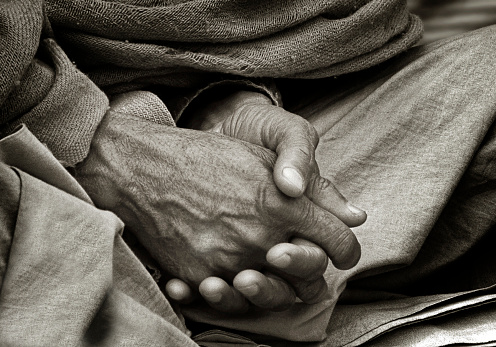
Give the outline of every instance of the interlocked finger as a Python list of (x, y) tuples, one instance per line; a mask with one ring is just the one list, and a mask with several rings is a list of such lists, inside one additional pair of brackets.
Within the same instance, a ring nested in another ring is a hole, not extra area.
[(323, 249), (336, 268), (341, 269), (348, 269), (356, 265), (361, 255), (361, 248), (355, 235), (340, 219), (331, 213), (314, 204), (304, 196), (287, 204), (286, 218), (294, 224), (287, 225), (293, 228), (293, 236), (311, 241)]
[(274, 246), (267, 252), (266, 259), (269, 265), (275, 269), (279, 270), (279, 274), (284, 274), (286, 279), (286, 277), (309, 281), (315, 280), (322, 276), (326, 269), (328, 264), (328, 258), (325, 252), (319, 247), (313, 243), (303, 239), (295, 238), (289, 243), (281, 243)]
[(220, 311), (231, 313), (238, 313), (246, 311), (249, 306), (248, 302), (239, 291), (220, 278), (216, 277), (210, 277), (201, 282), (199, 288), (199, 292), (208, 304), (212, 307)]
[(273, 311), (278, 311), (287, 309), (294, 304), (296, 296), (292, 288), (285, 281), (274, 275), (269, 273), (263, 274), (254, 270), (246, 270), (239, 273), (234, 279), (233, 283), (235, 288), (241, 292), (250, 302), (256, 306)]
[(365, 212), (352, 204), (338, 191), (331, 181), (322, 176), (316, 171), (310, 178), (305, 194), (311, 201), (320, 207), (332, 213), (347, 225), (347, 226), (352, 227), (358, 226), (364, 223), (367, 217)]

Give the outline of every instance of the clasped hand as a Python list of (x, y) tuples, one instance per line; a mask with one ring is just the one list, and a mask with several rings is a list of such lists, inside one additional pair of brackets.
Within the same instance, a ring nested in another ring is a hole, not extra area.
[[(136, 117), (110, 111), (98, 129), (89, 156), (79, 170), (78, 178), (98, 207), (114, 211), (121, 218), (164, 269), (200, 292), (213, 307), (230, 311), (246, 307), (246, 298), (254, 304), (265, 308), (280, 309), (289, 306), (297, 295), (306, 302), (319, 301), (325, 284), (322, 277), (328, 255), (336, 267), (345, 269), (354, 266), (360, 257), (360, 247), (349, 227), (364, 222), (365, 214), (350, 205), (327, 180), (320, 176), (313, 156), (317, 138), (304, 120), (258, 99), (237, 96), (221, 104), (230, 116), (222, 116), (207, 129), (205, 123), (198, 127), (206, 132), (157, 125)], [(295, 264), (312, 253), (317, 260), (305, 267), (302, 276)], [(282, 294), (267, 300), (266, 294), (275, 290)], [(235, 289), (227, 285), (234, 280)]]

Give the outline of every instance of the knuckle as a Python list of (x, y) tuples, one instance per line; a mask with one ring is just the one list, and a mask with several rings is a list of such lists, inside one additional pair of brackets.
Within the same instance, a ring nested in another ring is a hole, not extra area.
[(309, 158), (307, 157), (313, 158), (313, 149), (311, 149), (303, 144), (303, 145), (297, 147), (297, 150), (300, 155), (302, 155), (303, 158)]
[(327, 179), (317, 174), (314, 174), (311, 179), (310, 183), (307, 188), (308, 192), (308, 195), (309, 199), (313, 201), (314, 198), (318, 196), (318, 194), (326, 190), (333, 185), (332, 184), (328, 179)]
[(299, 282), (297, 287), (298, 289), (297, 293), (299, 298), (305, 301), (310, 300), (318, 293), (315, 293), (313, 282), (305, 281), (301, 281), (303, 282)]
[(311, 247), (308, 251), (313, 260), (313, 265), (316, 265), (312, 268), (312, 272), (313, 276), (319, 275), (319, 276), (323, 274), (325, 271), (327, 267), (328, 263), (328, 258), (323, 249), (319, 247), (315, 246), (317, 247)]
[(328, 262), (328, 258), (325, 252), (319, 247), (315, 246), (316, 247), (305, 247), (302, 256), (298, 257), (300, 261), (297, 266), (299, 270), (295, 273), (295, 277), (301, 280), (310, 281), (308, 280), (313, 280), (319, 277), (324, 273), (327, 268)]
[(295, 302), (296, 296), (292, 288), (285, 281), (281, 279), (276, 276), (269, 274), (270, 281), (270, 285), (265, 291), (262, 296), (264, 296), (268, 299), (265, 300), (264, 306), (269, 309), (273, 311), (280, 311), (288, 309)]
[(258, 197), (256, 205), (257, 211), (259, 214), (268, 218), (268, 221), (273, 222), (273, 217), (279, 217), (284, 216), (287, 212), (287, 205), (288, 199), (279, 192), (275, 186), (266, 184), (261, 184), (258, 188), (257, 195)]
[(243, 104), (238, 107), (237, 106), (237, 110), (236, 114), (240, 117), (239, 118), (243, 119), (249, 116), (258, 115), (260, 114), (259, 109), (253, 106), (255, 105), (249, 103), (247, 104)]
[(305, 139), (310, 142), (313, 148), (315, 148), (318, 144), (319, 140), (319, 136), (314, 126), (305, 119), (299, 116), (296, 116), (297, 125), (298, 126), (293, 128), (298, 130), (300, 134), (302, 134)]
[(315, 213), (315, 209), (313, 207), (310, 203), (306, 203), (303, 208), (299, 209), (299, 215), (297, 215), (297, 220), (296, 227), (300, 229), (310, 230), (320, 223), (320, 219), (318, 215), (318, 214)]
[(259, 103), (249, 102), (250, 103), (245, 103), (241, 105), (237, 108), (236, 113), (237, 117), (236, 118), (245, 120), (248, 119), (254, 120), (267, 119), (277, 119), (279, 114), (274, 106), (263, 103)]
[(256, 200), (255, 204), (256, 210), (258, 215), (265, 216), (272, 213), (271, 212), (270, 207), (271, 207), (273, 203), (272, 202), (273, 198), (271, 193), (270, 191), (271, 189), (266, 184), (262, 183), (260, 183), (257, 188)]

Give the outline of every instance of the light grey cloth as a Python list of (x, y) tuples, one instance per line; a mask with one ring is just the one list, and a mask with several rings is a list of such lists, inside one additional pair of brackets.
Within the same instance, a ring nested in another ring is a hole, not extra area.
[[(296, 82), (289, 87), (285, 81), (286, 99), (300, 99), (300, 105), (290, 105), (292, 110), (305, 116), (317, 129), (321, 137), (316, 156), (323, 176), (330, 177), (345, 196), (368, 212), (368, 221), (354, 230), (362, 246), (362, 258), (357, 267), (347, 271), (339, 271), (330, 266), (326, 274), (332, 298), (321, 305), (321, 315), (305, 315), (297, 311), (259, 316), (253, 321), (215, 316), (217, 324), (258, 333), (274, 328), (271, 334), (295, 340), (319, 329), (326, 318), (325, 308), (334, 308), (329, 320), (326, 339), (319, 346), (353, 346), (363, 344), (375, 337), (396, 328), (495, 300), (496, 260), (494, 256), (496, 213), (496, 136), (493, 124), (496, 113), (496, 30), (494, 26), (424, 47), (417, 47), (387, 63), (368, 71), (329, 80)], [(480, 315), (478, 319), (454, 321), (443, 326), (456, 336), (456, 332), (496, 325), (496, 317)], [(430, 346), (443, 345), (446, 333), (441, 329), (430, 329)], [(184, 312), (207, 322), (207, 311)], [(482, 335), (473, 334), (458, 343), (480, 342)], [(484, 338), (496, 341), (496, 329), (485, 333)], [(411, 330), (410, 341), (415, 339), (416, 330)], [(300, 304), (299, 310), (304, 311), (305, 305)]]
[[(326, 345), (353, 345), (354, 338), (363, 343), (368, 339), (359, 339), (365, 331), (379, 325), (379, 317), (384, 310), (379, 303), (391, 307), (395, 296), (404, 304), (386, 314), (386, 322), (409, 312), (402, 312), (407, 304), (425, 305), (425, 301), (439, 294), (439, 301), (458, 292), (483, 288), (496, 284), (496, 259), (494, 255), (496, 212), (496, 137), (494, 123), (496, 112), (496, 58), (496, 26), (484, 29), (413, 50), (390, 63), (371, 72), (351, 77), (341, 83), (354, 84), (353, 88), (337, 87), (336, 102), (323, 107), (308, 117), (322, 136), (317, 155), (323, 174), (332, 178), (344, 194), (368, 212), (368, 221), (355, 232), (362, 245), (363, 255), (358, 267), (347, 272), (328, 271), (328, 282), (334, 286), (346, 279), (350, 280), (343, 305), (338, 304), (329, 324)], [(452, 332), (476, 325), (495, 326), (496, 316), (488, 315), (482, 320), (448, 325)], [(431, 334), (431, 346), (443, 345), (445, 336), (438, 331)], [(360, 309), (362, 301), (376, 301), (376, 310)], [(485, 331), (485, 338), (496, 341), (496, 329)], [(457, 343), (480, 342), (475, 334), (472, 341), (460, 338)], [(458, 300), (442, 302), (432, 306), (455, 305)], [(494, 289), (477, 295), (495, 294)], [(470, 299), (464, 305), (470, 307)]]
[(408, 7), (414, 13), (420, 16), (424, 24), (424, 34), (420, 43), (425, 44), (484, 27), (491, 25), (496, 24), (496, 2), (492, 0), (408, 0)]
[(19, 187), (17, 216), (13, 231), (11, 223), (0, 222), (1, 261), (0, 274), (0, 346), (130, 346), (195, 346), (184, 324), (174, 312), (155, 282), (121, 238), (123, 223), (111, 212), (98, 210), (91, 203), (82, 189), (47, 149), (25, 127), (0, 142), (0, 181), (3, 192), (8, 186)]
[[(447, 328), (450, 332), (450, 343), (486, 343), (495, 339), (493, 308), (496, 266), (493, 254), (496, 207), (496, 138), (493, 125), (496, 112), (495, 64), (496, 26), (428, 46), (416, 48), (386, 64), (365, 72), (332, 80), (306, 82), (296, 85), (297, 93), (307, 104), (294, 109), (313, 122), (321, 136), (317, 157), (323, 175), (331, 178), (347, 197), (368, 212), (368, 222), (354, 230), (362, 245), (363, 255), (357, 267), (348, 271), (337, 271), (330, 265), (326, 275), (332, 294), (324, 304), (312, 306), (298, 305), (288, 313), (260, 315), (249, 321), (209, 316), (207, 311), (185, 313), (220, 326), (285, 338), (299, 338), (299, 328), (308, 338), (326, 337), (318, 346), (350, 346), (373, 342), (372, 338), (402, 326), (405, 338), (387, 334), (376, 343), (403, 344), (422, 339), (433, 346), (446, 344)], [(122, 226), (116, 217), (17, 170), (22, 184), (19, 216), (27, 216), (26, 221), (20, 217), (14, 234), (0, 297), (0, 342), (9, 345), (77, 344), (88, 329), (94, 338), (108, 336), (109, 345), (137, 344), (193, 345), (179, 319), (175, 316), (153, 281), (123, 243), (118, 233)], [(435, 329), (423, 320), (449, 313)], [(57, 228), (40, 228), (40, 220), (56, 223)], [(470, 308), (474, 315), (453, 314), (455, 310)], [(485, 335), (475, 333), (482, 328)]]

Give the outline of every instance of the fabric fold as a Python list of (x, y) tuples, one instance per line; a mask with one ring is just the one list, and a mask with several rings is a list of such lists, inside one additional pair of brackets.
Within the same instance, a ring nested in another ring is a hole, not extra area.
[[(96, 68), (108, 65), (135, 70), (134, 74), (145, 74), (151, 70), (156, 70), (156, 75), (171, 73), (168, 68), (186, 69), (193, 74), (199, 71), (218, 72), (250, 77), (288, 77), (309, 78), (324, 77), (346, 73), (374, 65), (397, 54), (412, 45), (420, 38), (422, 27), (419, 19), (409, 13), (404, 0), (384, 1), (380, 0), (360, 1), (312, 1), (308, 0), (290, 1), (233, 1), (217, 0), (199, 1), (153, 6), (148, 1), (122, 2), (105, 2), (90, 0), (72, 3), (58, 0), (50, 0), (47, 8), (59, 40), (72, 57), (78, 61), (78, 65), (95, 80), (103, 80)], [(102, 85), (115, 85), (123, 82), (117, 79), (104, 81)]]
[[(86, 200), (81, 187), (74, 187), (75, 181), (42, 144), (24, 127), (0, 142), (0, 161), (3, 169), (9, 163), (20, 179), (20, 200), (14, 230), (2, 230), (2, 253), (8, 248), (8, 257), (0, 294), (0, 346), (48, 346), (125, 345), (134, 344), (152, 346), (174, 345), (181, 346), (195, 346), (183, 322), (174, 311), (151, 276), (125, 243), (120, 235), (124, 226), (121, 220), (111, 212), (99, 210)], [(3, 238), (5, 231), (12, 236)]]

